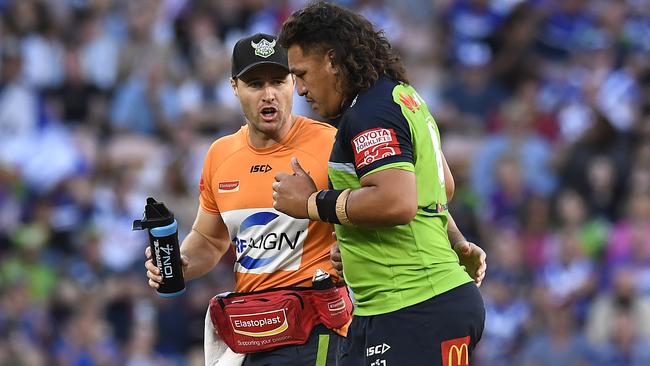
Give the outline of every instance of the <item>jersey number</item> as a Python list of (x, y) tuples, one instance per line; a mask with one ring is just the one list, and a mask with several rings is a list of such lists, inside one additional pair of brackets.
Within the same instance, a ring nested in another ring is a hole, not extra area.
[(445, 185), (445, 180), (442, 159), (442, 153), (437, 133), (435, 127), (433, 123), (433, 119), (431, 116), (427, 116), (427, 126), (429, 130), (434, 150), (435, 157), (437, 166), (438, 177), (441, 185), (443, 188)]

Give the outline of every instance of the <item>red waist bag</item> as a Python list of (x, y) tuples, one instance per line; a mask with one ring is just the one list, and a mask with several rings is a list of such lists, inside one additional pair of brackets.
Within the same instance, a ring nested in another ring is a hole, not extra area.
[(222, 340), (236, 353), (249, 353), (265, 351), (282, 346), (294, 344), (302, 344), (306, 342), (314, 326), (321, 323), (330, 328), (340, 328), (347, 324), (351, 317), (352, 306), (346, 287), (323, 290), (316, 290), (309, 288), (294, 288), (278, 289), (249, 293), (230, 293), (217, 295), (211, 299), (209, 308), (212, 322)]

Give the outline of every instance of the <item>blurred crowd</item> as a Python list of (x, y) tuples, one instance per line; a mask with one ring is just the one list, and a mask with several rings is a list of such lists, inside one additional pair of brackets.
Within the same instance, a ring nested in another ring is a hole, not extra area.
[[(230, 49), (240, 37), (257, 32), (276, 33), (286, 17), (306, 2), (295, 0), (0, 0), (0, 365), (128, 365), (202, 365), (203, 320), (209, 298), (232, 287), (232, 255), (206, 277), (188, 284), (188, 293), (176, 299), (161, 299), (147, 286), (143, 264), (146, 233), (131, 230), (132, 220), (141, 217), (146, 196), (154, 196), (176, 213), (181, 239), (189, 230), (198, 206), (198, 180), (205, 152), (214, 139), (237, 130), (245, 122), (229, 86)], [(473, 364), (481, 366), (520, 365), (650, 365), (650, 77), (650, 0), (344, 0), (336, 2), (363, 14), (384, 31), (405, 62), (412, 83), (429, 106), (441, 129), (445, 154), (455, 176), (457, 190), (450, 209), (463, 233), (488, 252), (489, 271), (481, 289), (486, 302), (487, 324)], [(301, 98), (294, 98), (294, 112), (314, 117)]]

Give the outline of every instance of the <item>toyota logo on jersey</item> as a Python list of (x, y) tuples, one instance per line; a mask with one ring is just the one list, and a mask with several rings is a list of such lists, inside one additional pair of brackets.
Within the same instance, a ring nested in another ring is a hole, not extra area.
[(392, 128), (374, 128), (362, 132), (353, 138), (352, 143), (354, 149), (355, 161), (356, 169), (361, 168), (383, 158), (400, 154), (401, 152), (395, 132)]

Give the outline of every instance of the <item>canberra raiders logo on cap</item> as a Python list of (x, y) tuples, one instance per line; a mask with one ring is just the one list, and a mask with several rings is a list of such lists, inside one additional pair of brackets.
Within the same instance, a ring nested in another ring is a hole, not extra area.
[(270, 42), (265, 39), (260, 39), (262, 40), (257, 43), (253, 43), (255, 42), (251, 41), (251, 45), (255, 50), (255, 55), (260, 56), (258, 57), (266, 58), (270, 56), (275, 53), (274, 47), (276, 44), (276, 39), (271, 42)]

